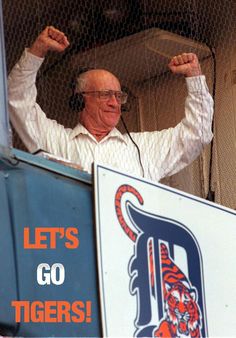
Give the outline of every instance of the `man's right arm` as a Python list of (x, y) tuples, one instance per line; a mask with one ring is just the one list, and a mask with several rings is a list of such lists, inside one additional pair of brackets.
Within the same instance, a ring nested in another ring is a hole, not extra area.
[(31, 47), (30, 46), (29, 52), (36, 56), (43, 58), (45, 57), (49, 50), (50, 51), (58, 52), (62, 52), (69, 46), (69, 42), (65, 34), (52, 26), (47, 26), (41, 33), (34, 42)]
[(47, 27), (37, 38), (31, 47), (25, 51), (18, 63), (14, 67), (11, 72), (8, 79), (8, 92), (9, 110), (11, 122), (29, 151), (33, 152), (40, 148), (45, 148), (44, 145), (45, 140), (46, 124), (50, 124), (53, 122), (48, 120), (36, 101), (37, 91), (35, 84), (37, 72), (43, 61), (48, 51), (62, 52), (70, 44), (64, 34), (52, 27)]
[(43, 61), (43, 59), (30, 54), (26, 49), (20, 59), (14, 67), (8, 77), (8, 106), (11, 122), (23, 142), (30, 152), (33, 152), (42, 147), (41, 146), (39, 137), (40, 133), (40, 125), (42, 122), (39, 117), (45, 115), (36, 102), (37, 92), (35, 84), (37, 72)]

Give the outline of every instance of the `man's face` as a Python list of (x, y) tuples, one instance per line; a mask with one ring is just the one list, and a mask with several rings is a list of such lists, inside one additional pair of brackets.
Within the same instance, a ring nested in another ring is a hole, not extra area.
[[(109, 99), (99, 98), (100, 96), (89, 94), (84, 94), (85, 106), (83, 117), (86, 121), (87, 128), (88, 127), (92, 128), (98, 131), (107, 132), (111, 130), (116, 126), (119, 121), (121, 112), (121, 105), (113, 94)], [(84, 92), (95, 91), (102, 91), (106, 90), (119, 91), (121, 90), (119, 81), (114, 75), (106, 71), (102, 70), (93, 70), (88, 72)]]

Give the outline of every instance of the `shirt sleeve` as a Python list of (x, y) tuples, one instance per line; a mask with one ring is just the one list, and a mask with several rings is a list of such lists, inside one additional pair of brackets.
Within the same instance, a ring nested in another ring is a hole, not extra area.
[(147, 132), (134, 134), (135, 139), (140, 148), (141, 154), (147, 164), (146, 171), (148, 177), (155, 180), (159, 180), (164, 177), (172, 175), (179, 171), (188, 165), (199, 156), (204, 146), (210, 142), (213, 136), (212, 131), (213, 101), (208, 89), (204, 76), (197, 76), (195, 77), (186, 78), (186, 82), (188, 91), (188, 95), (185, 102), (185, 117), (176, 127), (154, 132)]
[(63, 134), (64, 127), (59, 125), (56, 121), (47, 118), (45, 114), (36, 102), (37, 93), (36, 84), (35, 85), (37, 73), (44, 60), (44, 59), (36, 56), (30, 53), (26, 49), (18, 62), (14, 67), (8, 77), (8, 99), (10, 119), (12, 124), (27, 148), (30, 152), (34, 152), (39, 149), (54, 153), (53, 144), (55, 145), (60, 133), (60, 129)]

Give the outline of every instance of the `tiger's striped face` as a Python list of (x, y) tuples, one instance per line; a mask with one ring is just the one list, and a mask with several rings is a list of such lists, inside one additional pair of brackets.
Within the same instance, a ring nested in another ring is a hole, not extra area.
[(177, 327), (177, 331), (179, 335), (189, 336), (190, 332), (196, 329), (199, 325), (199, 312), (197, 304), (195, 300), (196, 298), (196, 294), (195, 289), (189, 290), (183, 283), (179, 282), (171, 286), (165, 283), (165, 308), (169, 321)]

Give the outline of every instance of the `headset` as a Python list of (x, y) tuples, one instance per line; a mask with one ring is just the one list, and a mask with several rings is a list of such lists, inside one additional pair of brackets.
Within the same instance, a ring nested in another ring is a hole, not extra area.
[(83, 74), (91, 70), (93, 70), (96, 68), (88, 67), (79, 67), (74, 73), (70, 86), (72, 91), (72, 94), (69, 99), (69, 106), (71, 110), (75, 112), (79, 112), (83, 110), (85, 106), (84, 97), (83, 99), (83, 94), (76, 91), (78, 82), (78, 80), (82, 74)]

